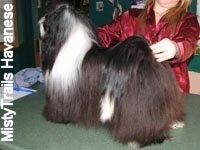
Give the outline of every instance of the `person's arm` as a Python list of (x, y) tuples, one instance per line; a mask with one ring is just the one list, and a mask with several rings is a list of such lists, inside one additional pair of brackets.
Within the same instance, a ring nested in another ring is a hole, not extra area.
[(167, 38), (165, 38), (157, 43), (153, 44), (150, 46), (156, 59), (160, 62), (167, 60), (169, 60), (170, 63), (177, 63), (182, 62), (186, 60), (193, 54), (196, 44), (196, 43), (199, 38), (200, 30), (198, 22), (196, 16), (190, 13), (179, 23), (179, 24), (177, 27), (176, 32), (171, 39)]
[(184, 20), (180, 26), (179, 31), (179, 33), (172, 39), (177, 45), (179, 50), (178, 53), (179, 53), (176, 58), (175, 58), (173, 62), (175, 63), (182, 62), (186, 60), (191, 57), (194, 52), (198, 39), (199, 41), (200, 29), (199, 24), (197, 19), (195, 15), (191, 14), (189, 14)]
[(98, 36), (103, 47), (108, 47), (119, 42), (124, 40), (135, 33), (137, 30), (138, 26), (138, 22), (137, 18), (133, 16), (133, 13), (138, 13), (138, 11), (133, 10), (129, 10), (125, 12), (110, 24), (105, 25), (98, 27), (97, 26), (97, 30)]

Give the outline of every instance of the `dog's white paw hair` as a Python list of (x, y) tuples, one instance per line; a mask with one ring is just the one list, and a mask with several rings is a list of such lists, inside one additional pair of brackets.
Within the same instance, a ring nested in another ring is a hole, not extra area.
[(185, 125), (185, 123), (180, 121), (176, 121), (172, 123), (171, 127), (172, 129), (183, 128)]
[(133, 141), (134, 142), (129, 142), (128, 145), (129, 147), (134, 148), (139, 148), (140, 146), (137, 142)]

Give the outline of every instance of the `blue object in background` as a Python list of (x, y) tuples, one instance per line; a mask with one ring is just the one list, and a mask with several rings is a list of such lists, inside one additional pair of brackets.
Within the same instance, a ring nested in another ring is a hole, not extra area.
[(14, 88), (27, 87), (29, 87), (34, 84), (38, 82), (39, 82), (43, 83), (44, 81), (44, 79), (41, 68), (39, 67), (35, 68), (26, 68), (22, 70), (21, 70), (14, 75)]

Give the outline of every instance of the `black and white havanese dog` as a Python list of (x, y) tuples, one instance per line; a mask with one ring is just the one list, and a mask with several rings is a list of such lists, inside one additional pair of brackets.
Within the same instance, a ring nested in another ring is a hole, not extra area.
[(44, 116), (50, 121), (63, 123), (76, 122), (82, 123), (87, 126), (107, 125), (115, 139), (123, 143), (136, 143), (140, 148), (150, 144), (161, 143), (170, 137), (169, 132), (171, 127), (182, 127), (184, 118), (184, 101), (179, 91), (177, 84), (170, 67), (167, 62), (159, 63), (154, 57), (148, 43), (143, 37), (137, 36), (133, 36), (124, 41), (110, 48), (102, 48), (99, 43), (96, 33), (89, 20), (85, 15), (76, 10), (71, 6), (67, 4), (62, 4), (52, 11), (48, 13), (39, 21), (42, 40), (42, 67), (45, 78), (45, 82), (46, 104), (44, 110)]

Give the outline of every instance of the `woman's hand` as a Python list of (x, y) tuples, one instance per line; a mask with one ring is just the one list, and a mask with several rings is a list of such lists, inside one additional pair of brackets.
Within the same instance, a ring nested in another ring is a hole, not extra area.
[(164, 39), (156, 43), (151, 45), (150, 48), (152, 49), (152, 53), (153, 53), (155, 58), (156, 58), (158, 62), (160, 62), (171, 59), (175, 57), (178, 57), (179, 53), (179, 49), (176, 43), (173, 41), (167, 38), (164, 38)]

